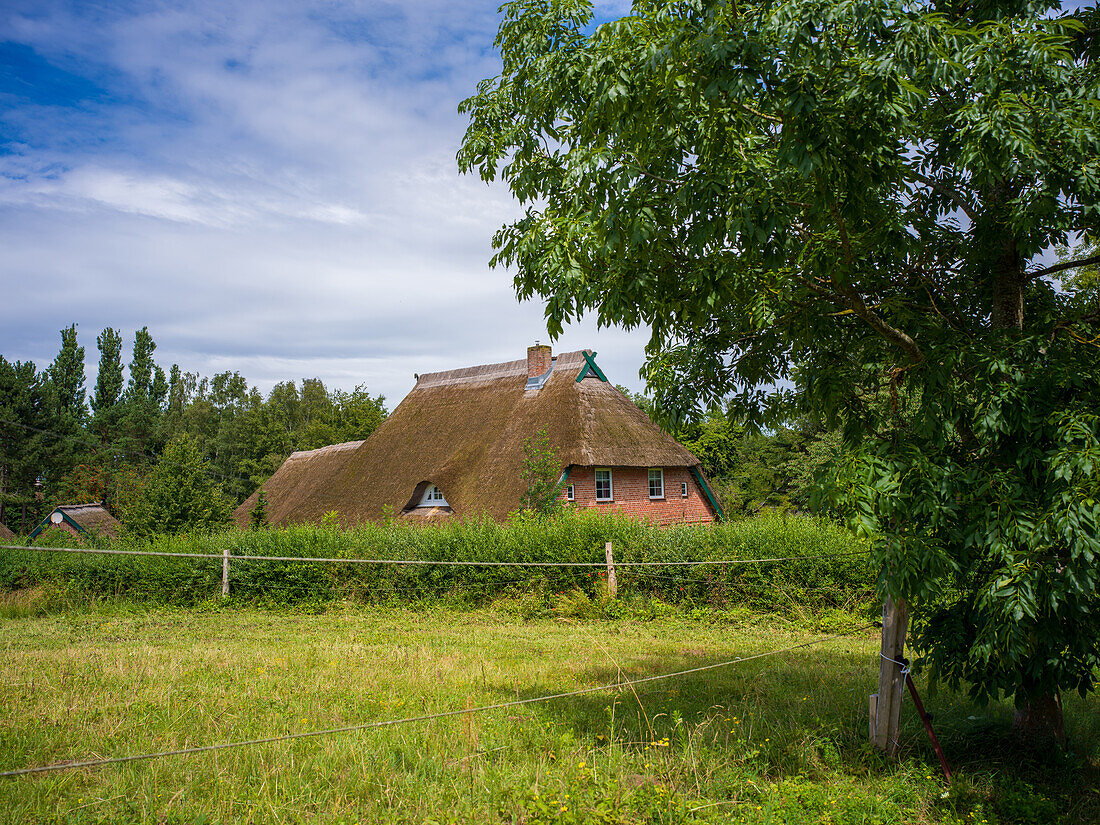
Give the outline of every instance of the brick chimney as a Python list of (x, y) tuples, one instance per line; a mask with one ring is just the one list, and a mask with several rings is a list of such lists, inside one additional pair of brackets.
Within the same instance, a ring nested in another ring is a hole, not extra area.
[(527, 349), (527, 376), (529, 380), (543, 375), (551, 368), (552, 362), (552, 351), (550, 345), (541, 345), (537, 343)]

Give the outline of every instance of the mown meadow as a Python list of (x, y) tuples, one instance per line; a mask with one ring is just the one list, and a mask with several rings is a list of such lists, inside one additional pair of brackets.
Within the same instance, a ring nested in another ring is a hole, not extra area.
[(824, 522), (774, 514), (712, 530), (655, 530), (634, 523), (595, 519), (454, 525), (433, 534), (384, 525), (346, 532), (317, 528), (196, 536), (117, 545), (219, 554), (228, 540), (235, 554), (337, 557), (441, 558), (603, 560), (603, 541), (614, 541), (617, 560), (808, 557), (806, 561), (693, 568), (623, 569), (621, 597), (611, 601), (591, 569), (395, 567), (263, 562), (235, 562), (230, 599), (220, 601), (220, 561), (16, 552), (3, 555), (0, 661), (0, 770), (299, 734), (530, 699), (793, 649), (682, 676), (483, 712), (210, 752), (0, 779), (0, 821), (78, 823), (382, 822), (621, 823), (1092, 823), (1100, 820), (1100, 701), (1066, 696), (1069, 751), (1046, 757), (1018, 753), (1010, 737), (1011, 706), (979, 706), (918, 679), (958, 778), (948, 786), (910, 704), (903, 711), (902, 757), (889, 763), (867, 745), (867, 695), (876, 689), (878, 647), (873, 574), (860, 556), (813, 557), (860, 550), (858, 543)]

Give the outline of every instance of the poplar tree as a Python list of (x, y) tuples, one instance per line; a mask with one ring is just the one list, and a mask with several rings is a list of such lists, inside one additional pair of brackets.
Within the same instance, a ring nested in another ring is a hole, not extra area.
[(150, 399), (152, 394), (153, 376), (156, 366), (151, 356), (157, 347), (146, 326), (135, 333), (132, 357), (129, 366), (129, 379), (124, 397), (128, 401), (138, 401)]
[(146, 326), (135, 332), (132, 355), (129, 367), (129, 380), (120, 404), (120, 430), (118, 445), (129, 462), (141, 466), (146, 465), (159, 445), (157, 438), (162, 409), (168, 390), (168, 384), (162, 369), (154, 363), (153, 355), (157, 346)]
[(48, 383), (47, 389), (53, 404), (46, 427), (54, 436), (40, 469), (46, 501), (56, 501), (65, 491), (63, 481), (86, 455), (90, 447), (90, 442), (84, 429), (88, 414), (85, 401), (84, 348), (78, 345), (76, 324), (61, 330), (61, 350), (44, 373)]
[(70, 416), (74, 421), (83, 422), (87, 415), (84, 371), (85, 351), (84, 347), (78, 346), (76, 323), (60, 331), (62, 341), (61, 350), (47, 370), (49, 377), (55, 388), (60, 413)]
[(121, 359), (122, 338), (119, 331), (108, 327), (101, 332), (97, 339), (97, 344), (100, 354), (97, 379), (91, 402), (92, 413), (98, 416), (110, 409), (119, 401), (123, 387), (123, 367)]

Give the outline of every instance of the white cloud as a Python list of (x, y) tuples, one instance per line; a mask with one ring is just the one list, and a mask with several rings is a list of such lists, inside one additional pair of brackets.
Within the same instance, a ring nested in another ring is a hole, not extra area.
[[(413, 373), (518, 358), (535, 338), (547, 339), (540, 305), (515, 303), (510, 273), (488, 270), (491, 234), (519, 211), (505, 191), (458, 172), (453, 159), (465, 127), (455, 107), (500, 66), (492, 50), (497, 2), (310, 3), (202, 0), (131, 8), (28, 0), (2, 21), (10, 39), (33, 49), (42, 65), (59, 73), (58, 86), (80, 78), (72, 95), (35, 93), (0, 114), (0, 126), (15, 136), (12, 153), (0, 157), (0, 276), (7, 300), (0, 304), (0, 354), (47, 364), (58, 348), (58, 330), (76, 321), (94, 374), (95, 335), (107, 325), (131, 332), (147, 324), (158, 344), (157, 361), (202, 374), (235, 369), (265, 390), (277, 381), (316, 376), (344, 389), (363, 383), (395, 404), (411, 386)], [(643, 335), (597, 330), (587, 321), (568, 331), (555, 350), (595, 347), (611, 379), (637, 387)]]

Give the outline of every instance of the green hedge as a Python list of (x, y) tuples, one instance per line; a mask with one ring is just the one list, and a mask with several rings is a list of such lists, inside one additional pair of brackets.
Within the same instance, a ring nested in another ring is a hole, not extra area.
[[(210, 560), (0, 550), (0, 587), (10, 589), (49, 583), (73, 595), (144, 599), (191, 606), (220, 594), (221, 554), (226, 546), (232, 555), (314, 558), (361, 558), (425, 560), (603, 562), (605, 541), (613, 542), (616, 561), (693, 561), (793, 557), (795, 561), (618, 569), (620, 597), (658, 598), (665, 602), (797, 612), (846, 607), (869, 600), (875, 579), (864, 556), (833, 557), (866, 549), (855, 537), (825, 519), (769, 512), (742, 521), (713, 525), (684, 525), (662, 528), (626, 518), (580, 510), (544, 522), (519, 516), (504, 524), (482, 519), (434, 526), (366, 525), (350, 530), (309, 526), (135, 539), (123, 537), (110, 544), (111, 548), (209, 554)], [(411, 602), (446, 599), (478, 604), (504, 596), (537, 596), (549, 604), (556, 595), (578, 591), (596, 598), (602, 590), (603, 568), (501, 567), (266, 562), (240, 560), (231, 562), (230, 583), (233, 600), (255, 603), (292, 604), (349, 598), (364, 602)], [(56, 536), (46, 540), (61, 545), (72, 537)]]

